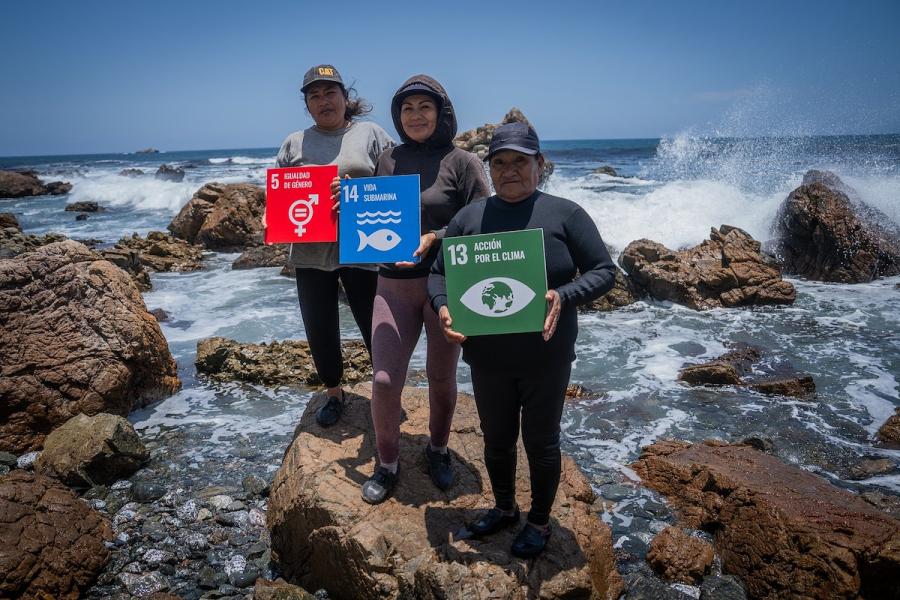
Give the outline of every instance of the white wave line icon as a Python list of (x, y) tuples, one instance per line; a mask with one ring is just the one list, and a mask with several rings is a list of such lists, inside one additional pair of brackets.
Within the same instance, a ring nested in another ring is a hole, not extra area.
[(402, 220), (398, 218), (395, 219), (391, 218), (380, 218), (378, 219), (365, 219), (355, 221), (358, 225), (371, 224), (385, 224), (390, 223), (399, 224)]
[(392, 217), (401, 217), (401, 211), (377, 211), (375, 212), (368, 212), (356, 213), (357, 218)]

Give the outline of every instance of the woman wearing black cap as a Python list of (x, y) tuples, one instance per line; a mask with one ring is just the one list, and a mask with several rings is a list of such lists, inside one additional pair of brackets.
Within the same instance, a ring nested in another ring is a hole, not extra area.
[(403, 144), (385, 151), (377, 162), (376, 175), (418, 174), (420, 178), (422, 231), (419, 247), (410, 261), (383, 266), (379, 269), (378, 286), (374, 307), (372, 339), (374, 377), (371, 408), (375, 430), (378, 461), (374, 474), (362, 485), (362, 498), (374, 505), (387, 499), (397, 480), (400, 451), (401, 392), (405, 382), (410, 358), (424, 325), (427, 342), (426, 372), (429, 386), (430, 442), (425, 451), (431, 479), (439, 489), (446, 490), (452, 483), (454, 475), (447, 446), (456, 400), (456, 371), (460, 347), (444, 339), (437, 317), (428, 300), (427, 279), (431, 265), (438, 254), (446, 226), (455, 213), (474, 199), (487, 197), (489, 189), (481, 162), (472, 154), (455, 147), (452, 142), (457, 130), (455, 112), (446, 91), (436, 80), (424, 75), (417, 75), (405, 81), (392, 99), (392, 117)]
[(520, 522), (520, 515), (515, 496), (516, 448), (520, 425), (531, 477), (531, 506), (526, 523), (510, 548), (514, 555), (528, 559), (542, 553), (550, 534), (550, 513), (559, 483), (561, 464), (559, 445), (561, 415), (577, 334), (576, 305), (603, 295), (614, 286), (615, 268), (592, 219), (576, 203), (536, 190), (544, 163), (536, 133), (526, 123), (510, 123), (496, 128), (487, 158), (496, 195), (463, 208), (447, 226), (446, 237), (542, 228), (548, 281), (547, 314), (542, 332), (466, 337), (453, 330), (448, 308), (444, 264), (440, 255), (433, 265), (428, 285), (432, 306), (439, 315), (446, 340), (462, 344), (463, 360), (470, 365), (475, 398), (485, 442), (484, 458), (495, 497), (495, 506), (467, 528), (476, 537), (485, 536)]
[[(343, 285), (353, 315), (367, 348), (371, 351), (371, 321), (377, 278), (375, 267), (341, 267), (338, 260), (338, 243), (291, 244), (288, 265), (296, 268), (296, 281), (301, 314), (317, 372), (327, 389), (327, 401), (316, 413), (317, 423), (327, 427), (337, 422), (342, 411), (343, 392), (341, 388), (342, 368), (338, 307), (338, 281)], [(356, 117), (369, 113), (372, 108), (363, 100), (355, 97), (355, 90), (346, 88), (338, 71), (331, 65), (318, 65), (306, 71), (301, 89), (307, 109), (315, 124), (307, 129), (290, 134), (283, 143), (277, 157), (277, 167), (337, 164), (339, 176), (363, 177), (373, 175), (378, 156), (394, 142), (381, 127), (371, 122), (357, 121)]]

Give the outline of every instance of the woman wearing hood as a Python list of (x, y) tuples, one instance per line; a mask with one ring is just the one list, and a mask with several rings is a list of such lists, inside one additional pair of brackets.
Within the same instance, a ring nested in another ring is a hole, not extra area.
[(394, 125), (403, 143), (382, 153), (376, 167), (375, 176), (418, 174), (420, 179), (421, 205), (421, 242), (411, 261), (382, 266), (379, 270), (372, 329), (373, 386), (371, 407), (379, 462), (372, 477), (362, 485), (362, 497), (367, 503), (378, 504), (388, 497), (397, 481), (400, 451), (401, 392), (406, 380), (409, 361), (424, 325), (427, 342), (426, 370), (429, 388), (430, 420), (430, 442), (425, 451), (432, 482), (444, 491), (453, 483), (454, 473), (447, 444), (456, 401), (456, 372), (460, 348), (444, 338), (438, 317), (430, 305), (427, 288), (429, 270), (439, 252), (446, 227), (456, 213), (472, 201), (489, 195), (489, 188), (481, 162), (476, 156), (453, 145), (457, 124), (453, 106), (444, 88), (436, 80), (424, 75), (416, 75), (407, 80), (394, 95), (391, 108)]

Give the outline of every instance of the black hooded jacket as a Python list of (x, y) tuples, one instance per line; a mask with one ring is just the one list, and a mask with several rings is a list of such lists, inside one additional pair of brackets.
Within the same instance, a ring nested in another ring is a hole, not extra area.
[[(391, 278), (418, 278), (427, 276), (431, 265), (441, 248), (441, 242), (447, 225), (459, 210), (474, 200), (486, 197), (490, 194), (482, 163), (474, 154), (455, 147), (452, 142), (457, 132), (457, 123), (452, 103), (443, 87), (435, 80), (425, 75), (416, 75), (407, 80), (394, 95), (391, 108), (394, 125), (403, 143), (381, 153), (375, 171), (375, 176), (419, 174), (420, 178), (421, 208), (421, 233), (434, 232), (438, 239), (417, 265), (410, 268), (399, 268), (384, 264), (379, 270), (380, 275)], [(400, 118), (400, 109), (404, 98), (413, 94), (428, 94), (438, 102), (438, 118), (435, 132), (423, 144), (412, 140), (404, 132)]]

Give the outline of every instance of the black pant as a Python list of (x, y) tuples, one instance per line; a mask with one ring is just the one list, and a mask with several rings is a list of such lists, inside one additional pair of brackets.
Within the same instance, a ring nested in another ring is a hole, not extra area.
[(516, 445), (521, 421), (523, 442), (528, 459), (531, 483), (531, 509), (527, 519), (538, 526), (547, 524), (560, 479), (561, 459), (559, 446), (561, 413), (571, 370), (571, 363), (564, 363), (533, 372), (509, 374), (497, 372), (487, 367), (470, 366), (475, 398), (485, 442), (485, 463), (492, 485), (497, 508), (510, 511), (515, 505)]
[(371, 355), (371, 334), (374, 299), (377, 287), (377, 272), (349, 267), (345, 267), (331, 271), (309, 268), (296, 268), (296, 281), (301, 314), (317, 373), (326, 387), (335, 387), (340, 384), (343, 372), (338, 306), (338, 279), (342, 283), (353, 315), (367, 348)]

